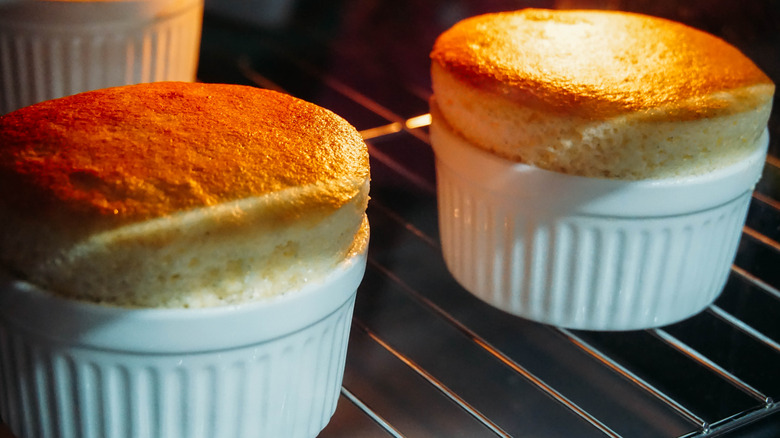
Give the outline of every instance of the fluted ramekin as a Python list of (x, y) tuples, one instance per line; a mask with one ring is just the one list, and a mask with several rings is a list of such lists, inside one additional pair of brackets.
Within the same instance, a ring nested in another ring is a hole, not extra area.
[(6, 113), (38, 102), (94, 89), (156, 81), (195, 81), (199, 51), (204, 0), (0, 0), (0, 113)]
[(110, 307), (59, 298), (29, 284), (6, 277), (0, 279), (0, 405), (2, 418), (18, 438), (47, 437), (108, 438), (133, 437), (158, 438), (270, 437), (311, 438), (318, 435), (335, 411), (343, 376), (352, 313), (357, 289), (365, 270), (366, 251), (345, 260), (327, 279), (267, 300), (232, 306), (196, 309), (133, 309)]
[(472, 146), (434, 119), (431, 129), (431, 141), (436, 157), (439, 215), (442, 252), (449, 271), (466, 290), (495, 307), (530, 320), (562, 327), (591, 330), (630, 330), (662, 326), (688, 318), (710, 305), (723, 290), (737, 248), (753, 189), (764, 167), (769, 135), (765, 132), (754, 154), (726, 168), (698, 176), (653, 180), (627, 181), (571, 176), (505, 160)]

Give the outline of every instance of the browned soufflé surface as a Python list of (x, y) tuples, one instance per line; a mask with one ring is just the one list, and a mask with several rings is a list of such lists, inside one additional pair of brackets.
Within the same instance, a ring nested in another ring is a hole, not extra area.
[(632, 13), (608, 11), (523, 9), (519, 11), (482, 15), (461, 21), (439, 37), (431, 54), (433, 61), (465, 82), (527, 104), (566, 113), (596, 117), (612, 116), (620, 113), (673, 105), (678, 107), (670, 116), (674, 118), (704, 116), (730, 110), (715, 94), (758, 84), (772, 85), (772, 81), (749, 59), (733, 46), (709, 34), (673, 21)]
[(368, 176), (368, 157), (360, 135), (346, 121), (325, 109), (281, 93), (236, 85), (169, 82), (98, 90), (35, 105), (0, 118), (0, 173), (3, 179), (14, 179), (14, 184), (4, 184), (4, 197), (50, 203), (56, 207), (104, 215), (118, 215), (125, 219), (143, 219), (201, 206), (270, 193), (286, 188), (332, 181), (355, 181), (350, 189), (335, 185), (325, 202), (342, 203), (352, 195), (344, 189), (356, 190)]
[(345, 120), (326, 109), (282, 93), (239, 85), (167, 82), (120, 87), (93, 91), (37, 104), (0, 117), (0, 255), (2, 268), (60, 295), (94, 302), (141, 307), (203, 307), (249, 301), (283, 293), (324, 276), (358, 247), (364, 248), (368, 231), (365, 215), (369, 188), (368, 150), (359, 133)]
[(671, 178), (705, 173), (734, 164), (754, 151), (771, 112), (774, 83), (748, 58), (724, 40), (682, 24), (646, 15), (616, 11), (523, 9), (518, 11), (485, 14), (461, 20), (438, 37), (430, 54), (433, 95), (430, 106), (434, 125), (450, 130), (473, 145), (508, 160), (568, 174), (629, 180)]

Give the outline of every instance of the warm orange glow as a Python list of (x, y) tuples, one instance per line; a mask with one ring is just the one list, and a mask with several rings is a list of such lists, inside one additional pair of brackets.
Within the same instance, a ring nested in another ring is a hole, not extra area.
[(408, 129), (414, 129), (429, 126), (431, 122), (431, 114), (425, 114), (408, 119), (405, 124)]
[(406, 120), (404, 123), (396, 122), (381, 126), (364, 130), (360, 132), (360, 133), (364, 140), (368, 140), (377, 137), (395, 133), (402, 131), (404, 128), (409, 129), (416, 129), (430, 125), (431, 119), (430, 114), (424, 114)]
[(37, 192), (21, 195), (3, 194), (3, 198), (31, 199), (63, 208), (138, 219), (265, 194), (292, 187), (320, 184), (326, 194), (319, 202), (336, 208), (353, 197), (368, 176), (368, 156), (366, 147), (357, 131), (347, 122), (329, 111), (285, 94), (243, 86), (176, 82), (149, 84), (94, 91), (38, 104), (0, 117), (0, 179), (17, 178), (13, 184), (2, 184), (8, 190), (25, 187)]
[(681, 117), (697, 117), (722, 111), (729, 103), (720, 100), (716, 93), (757, 84), (771, 84), (770, 79), (734, 47), (711, 35), (672, 21), (641, 15), (610, 11), (545, 10), (527, 9), (521, 11), (478, 16), (460, 22), (439, 37), (431, 54), (433, 61), (465, 82), (531, 106), (591, 117), (616, 115), (629, 110), (643, 110), (672, 105)]

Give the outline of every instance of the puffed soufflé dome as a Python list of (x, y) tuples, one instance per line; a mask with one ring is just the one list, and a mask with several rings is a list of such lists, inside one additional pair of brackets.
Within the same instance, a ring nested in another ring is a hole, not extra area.
[(628, 179), (659, 178), (701, 173), (730, 164), (749, 154), (767, 124), (775, 85), (752, 61), (730, 44), (714, 36), (682, 24), (651, 16), (615, 11), (526, 9), (517, 11), (482, 15), (463, 20), (439, 36), (432, 50), (433, 115), (472, 144), (506, 158), (548, 169), (577, 175)]
[(247, 86), (174, 82), (161, 82), (91, 91), (30, 106), (0, 117), (0, 225), (0, 264), (17, 275), (61, 295), (99, 302), (133, 306), (198, 307), (256, 299), (313, 279), (343, 259), (357, 241), (366, 238), (365, 208), (368, 199), (369, 175), (367, 147), (358, 133), (347, 121), (325, 109), (285, 94)]

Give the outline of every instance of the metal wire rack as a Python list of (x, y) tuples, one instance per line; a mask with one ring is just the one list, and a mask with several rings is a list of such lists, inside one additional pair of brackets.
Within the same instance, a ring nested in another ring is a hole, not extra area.
[(780, 161), (774, 154), (768, 158), (761, 183), (757, 186), (728, 284), (717, 302), (695, 318), (653, 330), (613, 333), (576, 331), (535, 324), (497, 311), (468, 294), (449, 276), (439, 253), (433, 157), (428, 141), (427, 88), (407, 82), (389, 47), (377, 46), (376, 35), (364, 44), (332, 35), (309, 39), (298, 34), (243, 28), (216, 20), (206, 22), (201, 80), (245, 83), (285, 91), (331, 109), (356, 125), (368, 143), (372, 168), (372, 198), (368, 212), (372, 227), (369, 267), (356, 304), (341, 402), (331, 423), (320, 437), (479, 437), (483, 436), (616, 437), (778, 436), (780, 383)]

